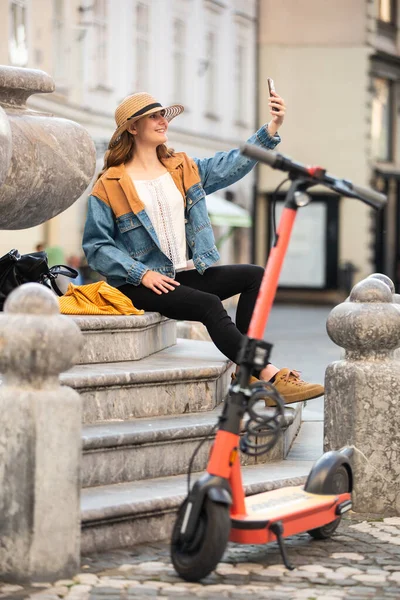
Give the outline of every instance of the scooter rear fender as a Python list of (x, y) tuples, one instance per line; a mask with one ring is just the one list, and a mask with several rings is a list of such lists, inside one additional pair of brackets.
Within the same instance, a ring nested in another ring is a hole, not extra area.
[(194, 485), (187, 498), (187, 502), (186, 509), (181, 528), (181, 537), (182, 541), (190, 541), (193, 537), (197, 528), (198, 520), (206, 497), (208, 497), (214, 502), (230, 506), (232, 503), (232, 496), (230, 486), (228, 481), (221, 477), (212, 475), (205, 473)]
[(328, 482), (330, 473), (334, 471), (338, 467), (342, 465), (345, 467), (348, 472), (349, 478), (349, 492), (351, 492), (353, 487), (353, 477), (350, 459), (353, 449), (344, 447), (339, 451), (330, 451), (323, 454), (316, 462), (313, 466), (310, 472), (304, 487), (305, 491), (318, 494), (331, 493)]

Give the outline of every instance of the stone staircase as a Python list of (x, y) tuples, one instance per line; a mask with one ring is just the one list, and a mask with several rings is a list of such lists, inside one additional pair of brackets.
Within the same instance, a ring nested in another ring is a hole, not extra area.
[[(72, 317), (84, 333), (85, 344), (77, 366), (62, 375), (62, 382), (81, 393), (83, 412), (82, 444), (83, 448), (81, 505), (82, 509), (82, 553), (89, 553), (163, 539), (169, 535), (176, 511), (187, 491), (187, 471), (191, 456), (201, 441), (205, 440), (193, 463), (192, 481), (205, 469), (213, 436), (206, 440), (216, 423), (228, 388), (233, 367), (211, 342), (176, 338), (176, 323), (155, 313), (147, 313), (142, 316), (120, 317)], [(249, 494), (289, 484), (298, 484), (304, 481), (307, 470), (301, 462), (284, 461), (301, 424), (301, 405), (286, 410), (287, 425), (277, 446), (267, 455), (257, 459), (242, 456), (244, 483)]]

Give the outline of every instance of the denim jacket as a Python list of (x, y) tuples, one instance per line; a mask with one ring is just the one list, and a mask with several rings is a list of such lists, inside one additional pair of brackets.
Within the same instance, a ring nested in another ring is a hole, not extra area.
[[(174, 278), (175, 272), (172, 262), (161, 250), (157, 235), (147, 213), (123, 164), (116, 167), (110, 167), (96, 183), (89, 198), (87, 218), (83, 238), (83, 248), (90, 267), (105, 276), (110, 285), (118, 287), (126, 283), (140, 285), (143, 275), (150, 269)], [(218, 152), (212, 158), (192, 159), (182, 152), (162, 160), (182, 194), (188, 255), (193, 260), (196, 270), (201, 274), (219, 259), (212, 228), (207, 210), (205, 196), (234, 183), (250, 172), (256, 162), (242, 155), (238, 148), (227, 152)], [(247, 142), (272, 150), (280, 141), (279, 135), (271, 136), (264, 125)]]

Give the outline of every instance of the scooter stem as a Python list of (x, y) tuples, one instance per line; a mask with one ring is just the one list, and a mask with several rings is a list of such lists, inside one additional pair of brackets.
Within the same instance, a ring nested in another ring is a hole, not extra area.
[(262, 281), (248, 331), (248, 337), (258, 339), (263, 339), (264, 333), (275, 296), (283, 263), (289, 243), (290, 237), (297, 211), (297, 208), (289, 208), (285, 206), (282, 213), (276, 238), (274, 245), (271, 249), (266, 268)]

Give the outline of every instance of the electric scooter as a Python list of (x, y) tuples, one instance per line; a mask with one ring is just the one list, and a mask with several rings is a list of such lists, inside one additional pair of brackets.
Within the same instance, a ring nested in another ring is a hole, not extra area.
[[(386, 196), (370, 189), (354, 185), (351, 181), (334, 177), (318, 166), (311, 167), (294, 161), (284, 155), (247, 144), (240, 149), (243, 155), (288, 173), (291, 184), (287, 193), (278, 229), (268, 260), (248, 331), (237, 360), (239, 370), (231, 385), (219, 422), (206, 473), (196, 481), (180, 508), (172, 533), (171, 548), (171, 559), (178, 574), (187, 581), (199, 581), (213, 571), (224, 554), (228, 541), (244, 544), (265, 544), (277, 540), (285, 567), (291, 569), (283, 538), (306, 531), (315, 539), (328, 539), (338, 527), (342, 515), (352, 507), (351, 496), (353, 478), (350, 460), (352, 452), (350, 448), (327, 452), (314, 464), (304, 486), (288, 487), (258, 494), (245, 498), (242, 481), (239, 452), (256, 456), (269, 451), (277, 443), (284, 420), (284, 401), (271, 383), (259, 381), (250, 385), (250, 378), (253, 372), (260, 372), (268, 362), (272, 345), (262, 340), (276, 292), (279, 278), (298, 208), (306, 205), (312, 200), (306, 190), (320, 184), (343, 196), (358, 199), (378, 210), (386, 204)], [(262, 413), (256, 411), (255, 407), (258, 401), (268, 398), (276, 404)], [(240, 436), (242, 420), (246, 414), (244, 434)]]

